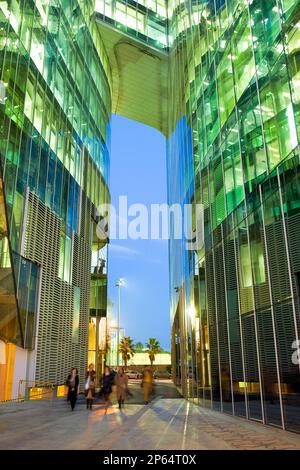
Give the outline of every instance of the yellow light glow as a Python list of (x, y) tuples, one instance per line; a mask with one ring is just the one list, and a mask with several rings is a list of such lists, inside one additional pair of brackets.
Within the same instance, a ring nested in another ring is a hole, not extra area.
[(61, 385), (57, 387), (57, 397), (62, 397), (66, 396), (67, 392), (67, 387), (65, 385)]
[(196, 313), (195, 306), (192, 304), (187, 307), (187, 314), (190, 319), (193, 326), (194, 326), (195, 322)]

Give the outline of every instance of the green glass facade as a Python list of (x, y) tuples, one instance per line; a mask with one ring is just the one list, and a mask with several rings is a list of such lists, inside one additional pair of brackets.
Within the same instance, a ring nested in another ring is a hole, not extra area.
[(98, 219), (97, 208), (101, 203), (110, 202), (108, 189), (111, 98), (111, 75), (109, 63), (98, 31), (93, 20), (94, 1), (61, 0), (14, 0), (0, 3), (0, 79), (1, 93), (0, 116), (0, 148), (7, 229), (0, 241), (1, 287), (4, 291), (3, 298), (13, 291), (9, 276), (13, 277), (16, 299), (14, 317), (16, 321), (12, 326), (12, 313), (6, 308), (1, 309), (0, 338), (32, 351), (31, 379), (41, 382), (63, 383), (72, 365), (77, 367), (83, 380), (87, 361), (91, 271), (92, 262), (104, 247), (94, 236)]
[(168, 31), (167, 4), (165, 0), (96, 0), (95, 7), (96, 15), (97, 19), (118, 28), (121, 32), (156, 48), (164, 50), (168, 48)]
[(10, 250), (9, 239), (4, 189), (3, 187), (2, 168), (1, 170), (0, 183), (0, 210), (1, 208), (0, 229), (1, 257), (1, 267), (0, 271), (1, 281), (1, 289), (0, 294), (1, 298), (0, 307), (0, 334), (1, 338), (9, 338), (22, 344), (24, 344), (24, 338), (22, 329), (20, 328), (21, 324), (21, 320), (19, 313), (16, 296), (16, 283), (13, 271), (12, 270), (12, 255)]
[(299, 139), (300, 1), (220, 0), (175, 2), (169, 2), (169, 31), (174, 39), (170, 52), (170, 134), (168, 148), (169, 202), (202, 204), (204, 208), (204, 244), (198, 251), (187, 251), (185, 245), (177, 240), (170, 241), (171, 308), (174, 369), (177, 383), (187, 397), (205, 406), (294, 431), (300, 432), (299, 364), (295, 358), (300, 322), (300, 243), (300, 180)]

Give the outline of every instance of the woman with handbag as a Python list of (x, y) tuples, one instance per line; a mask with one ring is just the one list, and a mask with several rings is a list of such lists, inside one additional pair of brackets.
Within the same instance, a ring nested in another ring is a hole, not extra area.
[(93, 401), (95, 394), (95, 385), (96, 373), (94, 369), (94, 365), (91, 363), (87, 372), (86, 371), (85, 382), (85, 388), (86, 404), (86, 408), (88, 409), (92, 409)]

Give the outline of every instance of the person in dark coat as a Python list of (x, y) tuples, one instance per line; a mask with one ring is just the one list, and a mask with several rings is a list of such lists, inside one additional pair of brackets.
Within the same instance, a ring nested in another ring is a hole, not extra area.
[(117, 398), (119, 406), (119, 409), (121, 409), (123, 405), (124, 408), (124, 403), (128, 389), (128, 378), (125, 372), (123, 367), (120, 367), (119, 371), (115, 377), (116, 390), (117, 394)]
[(67, 396), (71, 406), (72, 412), (74, 409), (76, 404), (79, 386), (79, 382), (78, 369), (73, 367), (70, 374), (68, 375), (67, 379), (66, 384), (68, 388), (68, 394)]
[(86, 372), (85, 381), (85, 388), (86, 404), (86, 408), (88, 409), (92, 409), (93, 400), (95, 395), (95, 385), (96, 373), (94, 369), (94, 365), (90, 363), (88, 371)]
[(110, 401), (110, 395), (112, 392), (112, 386), (114, 383), (114, 377), (109, 367), (105, 366), (104, 373), (102, 377), (101, 382), (102, 386), (101, 391), (103, 393), (105, 402), (105, 413), (106, 415), (107, 411)]

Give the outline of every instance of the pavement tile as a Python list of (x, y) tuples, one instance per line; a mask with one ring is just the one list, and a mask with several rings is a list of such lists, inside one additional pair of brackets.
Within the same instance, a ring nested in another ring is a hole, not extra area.
[(267, 449), (283, 449), (287, 450), (300, 449), (300, 435), (287, 432), (255, 422), (222, 414), (210, 409), (205, 409), (179, 398), (166, 398), (157, 400), (147, 406), (137, 403), (127, 404), (121, 413), (114, 404), (105, 416), (103, 406), (99, 404), (91, 411), (85, 409), (84, 403), (79, 403), (74, 412), (70, 412), (69, 405), (62, 399), (51, 404), (43, 402), (16, 404), (15, 408), (6, 406), (0, 408), (0, 449), (103, 449), (107, 450), (120, 449), (128, 449), (132, 450), (143, 449), (181, 450), (188, 449), (232, 449), (236, 450)]

